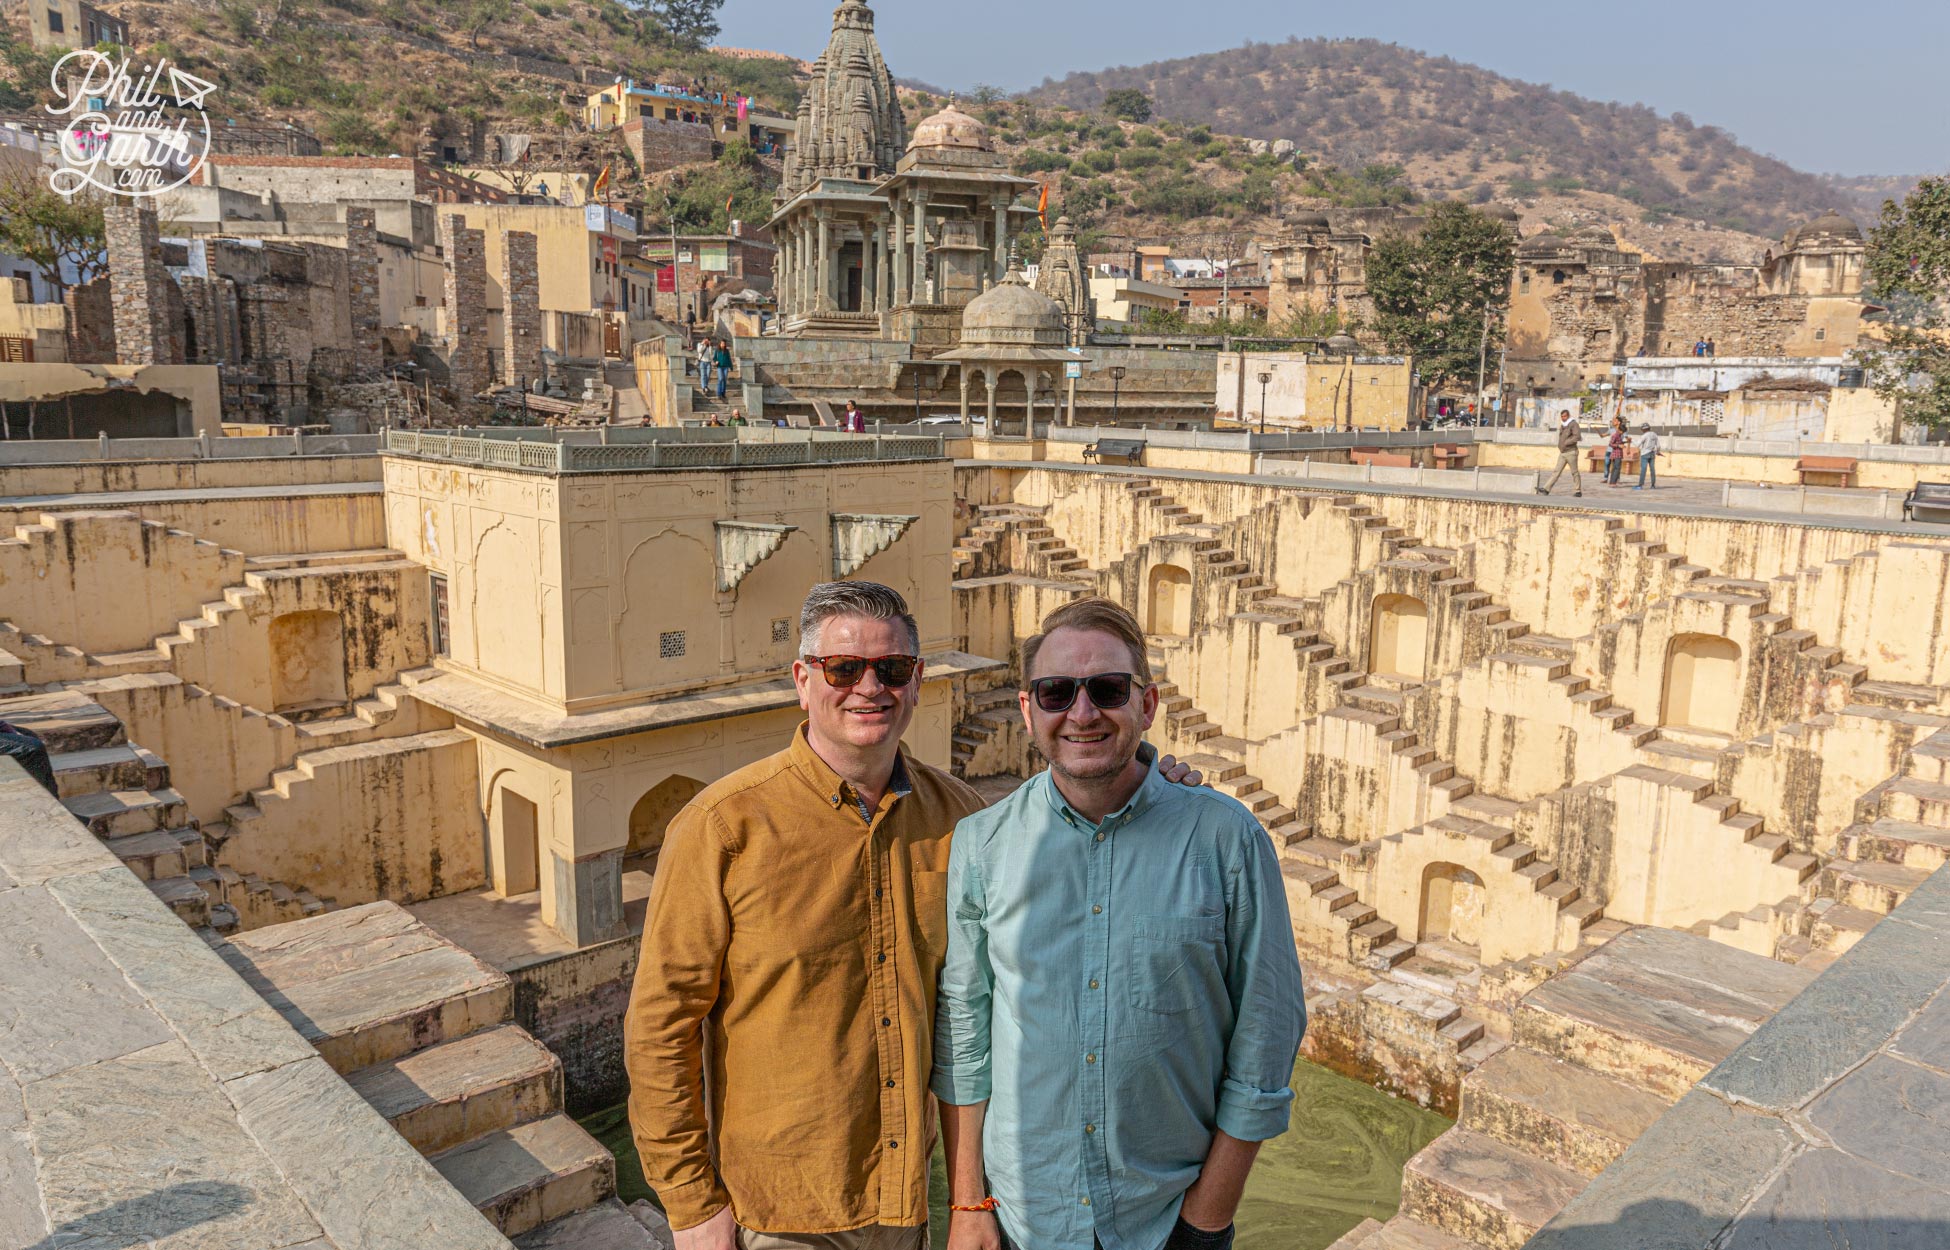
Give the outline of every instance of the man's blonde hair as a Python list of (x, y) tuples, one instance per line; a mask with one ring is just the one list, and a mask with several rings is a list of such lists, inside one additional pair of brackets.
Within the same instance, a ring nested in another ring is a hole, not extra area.
[(1036, 676), (1034, 671), (1036, 658), (1047, 637), (1056, 630), (1066, 628), (1097, 631), (1109, 634), (1125, 644), (1131, 655), (1132, 671), (1146, 686), (1152, 682), (1147, 658), (1148, 646), (1142, 629), (1134, 615), (1119, 604), (1103, 597), (1088, 597), (1073, 601), (1049, 613), (1041, 623), (1041, 631), (1024, 642), (1022, 648), (1022, 680), (1025, 685)]

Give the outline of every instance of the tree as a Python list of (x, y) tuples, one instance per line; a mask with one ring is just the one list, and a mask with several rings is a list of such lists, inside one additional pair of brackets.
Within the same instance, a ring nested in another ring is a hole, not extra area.
[(1901, 203), (1886, 200), (1880, 221), (1869, 233), (1865, 292), (1890, 308), (1890, 319), (1883, 328), (1881, 348), (1860, 352), (1878, 395), (1896, 403), (1902, 419), (1941, 429), (1950, 425), (1950, 321), (1944, 313), (1950, 301), (1950, 177), (1924, 178)]
[(472, 47), (479, 49), (481, 35), (489, 26), (509, 20), (513, 14), (512, 0), (471, 0), (465, 12), (465, 29), (469, 36)]
[(1140, 89), (1132, 88), (1107, 90), (1103, 102), (1104, 111), (1114, 117), (1137, 123), (1149, 122), (1153, 114), (1152, 100)]
[(724, 0), (654, 0), (646, 8), (666, 38), (681, 49), (688, 51), (700, 51), (721, 32), (717, 17)]
[(32, 172), (23, 170), (0, 181), (0, 250), (35, 265), (48, 285), (62, 285), (62, 262), (67, 262), (75, 272), (79, 283), (87, 283), (106, 271), (103, 199), (89, 192), (69, 198), (61, 196)]
[[(1391, 349), (1414, 356), (1424, 383), (1434, 386), (1465, 377), (1473, 378), (1484, 346), (1485, 311), (1505, 298), (1512, 270), (1516, 241), (1500, 222), (1461, 202), (1447, 201), (1434, 205), (1419, 236), (1388, 235), (1375, 242), (1366, 263), (1369, 291), (1376, 310), (1374, 328)], [(1493, 357), (1501, 344), (1501, 325), (1490, 319), (1487, 352)]]

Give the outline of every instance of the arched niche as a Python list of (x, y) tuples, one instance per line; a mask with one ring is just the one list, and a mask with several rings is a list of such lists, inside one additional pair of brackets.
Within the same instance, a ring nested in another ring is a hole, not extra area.
[(1370, 673), (1419, 681), (1426, 676), (1429, 635), (1429, 611), (1426, 603), (1416, 597), (1400, 594), (1383, 594), (1375, 597), (1372, 605), (1368, 669)]
[(1190, 635), (1192, 616), (1192, 577), (1189, 571), (1178, 565), (1161, 564), (1153, 567), (1149, 573), (1147, 591), (1147, 631), (1154, 634), (1184, 637)]
[(490, 832), (490, 871), (496, 892), (505, 897), (529, 893), (539, 889), (540, 837), (538, 808), (535, 802), (504, 784), (495, 792)]
[(270, 622), (269, 634), (274, 711), (282, 713), (343, 704), (347, 701), (346, 660), (342, 621), (337, 613), (326, 611), (301, 611), (279, 615)]
[(1423, 869), (1419, 912), (1421, 940), (1447, 940), (1472, 946), (1481, 944), (1485, 896), (1482, 881), (1474, 872), (1451, 863), (1434, 861)]
[(630, 812), (626, 858), (634, 862), (631, 866), (654, 872), (655, 858), (662, 845), (669, 823), (686, 804), (705, 788), (705, 784), (687, 776), (674, 775), (658, 783), (637, 800)]
[(1662, 725), (1705, 730), (1727, 734), (1735, 733), (1740, 705), (1738, 682), (1741, 648), (1725, 637), (1703, 634), (1682, 634), (1673, 639), (1668, 650), (1663, 700)]

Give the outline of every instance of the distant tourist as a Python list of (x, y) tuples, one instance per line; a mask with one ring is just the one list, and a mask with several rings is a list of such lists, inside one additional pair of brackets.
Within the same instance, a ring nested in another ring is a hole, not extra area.
[(699, 385), (702, 392), (708, 393), (711, 386), (711, 373), (714, 357), (713, 344), (709, 338), (699, 338), (696, 349), (696, 355), (700, 381)]
[(848, 432), (857, 433), (866, 433), (866, 428), (864, 416), (855, 401), (849, 400), (843, 415), (842, 424), (842, 429)]
[(1643, 423), (1637, 443), (1639, 452), (1639, 480), (1633, 489), (1656, 489), (1656, 475), (1655, 462), (1660, 450), (1660, 438), (1648, 423)]
[(956, 1247), (1129, 1247), (1133, 1250), (1221, 1250), (1232, 1243), (1234, 1215), (1261, 1143), (1288, 1130), (1294, 1058), (1306, 1026), (1302, 982), (1279, 860), (1258, 821), (1239, 801), (1208, 789), (1176, 788), (1152, 773), (1155, 750), (1141, 739), (1159, 711), (1141, 627), (1126, 609), (1105, 599), (1083, 599), (1054, 610), (1023, 646), (1024, 717), (1048, 768), (989, 811), (966, 817), (956, 829), (947, 882), (948, 938), (934, 1033), (933, 1089), (941, 1101), (951, 1217), (943, 1241)]
[(1560, 423), (1557, 429), (1557, 442), (1559, 453), (1554, 474), (1547, 484), (1536, 487), (1537, 494), (1550, 494), (1564, 473), (1568, 469), (1572, 476), (1575, 497), (1581, 497), (1581, 477), (1577, 461), (1580, 430), (1577, 419), (1571, 410), (1565, 409), (1560, 411)]
[[(661, 846), (624, 1033), (631, 1126), (646, 1180), (665, 1208), (679, 1250), (915, 1250), (927, 1244), (930, 1102), (935, 999), (948, 923), (945, 898), (952, 830), (984, 804), (971, 787), (901, 750), (919, 703), (923, 673), (918, 626), (899, 592), (873, 582), (817, 584), (803, 601), (793, 679), (805, 718), (786, 749), (733, 772), (699, 794), (671, 820)], [(1165, 758), (1169, 779), (1196, 787), (1201, 776)]]
[(1626, 423), (1622, 415), (1616, 415), (1612, 420), (1607, 443), (1604, 480), (1607, 484), (1615, 487), (1621, 485), (1620, 479), (1629, 441)]
[(1717, 356), (1717, 346), (1715, 340), (1708, 338), (1705, 344), (1705, 355), (1710, 357)]
[(728, 340), (719, 339), (714, 350), (713, 362), (717, 372), (716, 385), (716, 393), (719, 400), (726, 397), (728, 379), (733, 362)]
[(733, 408), (727, 424), (734, 427), (743, 427), (749, 424), (741, 409)]

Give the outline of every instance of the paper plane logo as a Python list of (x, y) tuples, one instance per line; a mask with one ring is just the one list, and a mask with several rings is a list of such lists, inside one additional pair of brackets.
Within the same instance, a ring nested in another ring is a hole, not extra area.
[(89, 49), (70, 52), (57, 61), (50, 76), (58, 102), (47, 106), (50, 113), (67, 119), (61, 134), (61, 165), (50, 173), (50, 183), (58, 193), (69, 197), (88, 185), (113, 195), (131, 198), (155, 197), (189, 182), (208, 155), (212, 135), (204, 104), (217, 85), (183, 71), (165, 59), (135, 68), (129, 59)]

